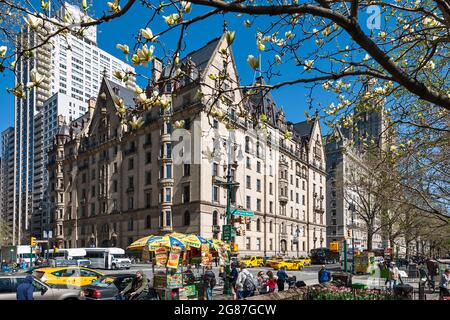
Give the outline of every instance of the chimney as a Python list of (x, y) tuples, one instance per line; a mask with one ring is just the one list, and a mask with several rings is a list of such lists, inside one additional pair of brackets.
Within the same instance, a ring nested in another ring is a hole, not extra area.
[(152, 80), (153, 84), (154, 84), (159, 81), (162, 71), (162, 61), (155, 57), (153, 60), (152, 71)]
[(96, 100), (94, 98), (90, 98), (88, 101), (88, 110), (90, 117), (91, 118), (94, 112), (96, 104)]

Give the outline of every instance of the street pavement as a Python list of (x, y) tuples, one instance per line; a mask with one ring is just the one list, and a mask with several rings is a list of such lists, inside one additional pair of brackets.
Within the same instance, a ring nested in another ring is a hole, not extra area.
[[(322, 266), (318, 265), (312, 265), (310, 266), (305, 266), (301, 271), (287, 271), (289, 276), (295, 276), (297, 281), (304, 281), (308, 286), (318, 284), (318, 272)], [(355, 283), (366, 284), (371, 289), (385, 289), (385, 279), (369, 275), (354, 275), (352, 282)], [(142, 270), (150, 280), (151, 284), (153, 283), (153, 268), (148, 264), (133, 264), (129, 270), (109, 270), (104, 273), (109, 274), (119, 274), (134, 273), (138, 270)], [(213, 266), (212, 270), (215, 274), (218, 280), (217, 284), (214, 290), (214, 297), (218, 300), (228, 300), (232, 297), (223, 295), (223, 284), (218, 276), (219, 272), (218, 267)], [(257, 267), (248, 269), (255, 277), (259, 271), (267, 272), (268, 270), (272, 270), (276, 275), (276, 270), (266, 267)], [(341, 264), (331, 264), (326, 267), (332, 272), (341, 271)], [(438, 299), (439, 295), (438, 293), (430, 294), (432, 293), (426, 293), (426, 300), (434, 300)], [(414, 279), (405, 279), (405, 282), (413, 286), (416, 291), (418, 288), (418, 282), (410, 280)], [(200, 276), (203, 272), (203, 268), (192, 268), (193, 271), (196, 276)], [(155, 272), (161, 271), (165, 271), (165, 268), (154, 268)]]

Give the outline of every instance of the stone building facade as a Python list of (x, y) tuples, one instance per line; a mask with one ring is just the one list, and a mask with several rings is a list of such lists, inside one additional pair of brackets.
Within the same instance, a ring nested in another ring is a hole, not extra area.
[[(148, 97), (155, 89), (172, 101), (168, 109), (152, 108), (143, 115), (144, 124), (141, 128), (131, 131), (119, 121), (113, 96), (119, 96), (127, 107), (135, 107), (136, 97), (133, 91), (104, 79), (96, 102), (83, 117), (68, 125), (61, 126), (49, 155), (50, 194), (53, 205), (53, 242), (61, 247), (116, 246), (124, 248), (140, 237), (173, 231), (199, 234), (205, 237), (222, 238), (222, 226), (226, 223), (227, 191), (222, 184), (228, 179), (234, 183), (230, 196), (230, 207), (255, 213), (247, 225), (232, 222), (239, 231), (234, 240), (241, 255), (253, 254), (268, 255), (281, 254), (289, 256), (306, 255), (311, 249), (326, 246), (325, 188), (326, 182), (325, 162), (320, 123), (317, 116), (310, 120), (294, 124), (286, 120), (283, 110), (278, 108), (271, 94), (262, 90), (251, 96), (238, 88), (239, 82), (231, 50), (223, 34), (187, 56), (180, 61), (180, 68), (189, 76), (177, 81), (171, 81), (173, 68), (155, 59), (153, 65), (153, 79), (146, 91)], [(213, 96), (218, 83), (209, 74), (227, 73), (225, 98), (234, 103), (226, 105), (217, 100), (214, 105), (224, 116), (219, 120), (212, 115), (209, 96)], [(255, 122), (241, 113), (245, 110), (256, 119), (266, 115), (264, 131), (255, 130)], [(225, 64), (223, 50), (227, 50), (230, 63)]]

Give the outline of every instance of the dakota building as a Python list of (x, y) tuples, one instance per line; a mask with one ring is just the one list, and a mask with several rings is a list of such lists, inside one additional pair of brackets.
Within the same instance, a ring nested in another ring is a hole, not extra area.
[[(245, 225), (233, 222), (239, 231), (235, 239), (241, 255), (252, 254), (265, 255), (284, 254), (289, 256), (306, 255), (311, 249), (326, 246), (326, 178), (324, 153), (319, 118), (294, 124), (286, 120), (283, 110), (278, 108), (272, 96), (263, 90), (247, 99), (243, 99), (246, 93), (236, 88), (240, 85), (234, 63), (225, 63), (220, 49), (231, 51), (223, 35), (181, 59), (181, 69), (190, 76), (177, 81), (167, 81), (172, 78), (173, 67), (154, 60), (152, 73), (153, 79), (146, 91), (149, 96), (154, 89), (170, 98), (171, 106), (167, 109), (153, 108), (144, 115), (144, 125), (133, 132), (119, 122), (114, 96), (122, 98), (126, 107), (135, 107), (135, 92), (104, 78), (97, 99), (90, 101), (87, 114), (69, 123), (60, 118), (60, 127), (49, 155), (49, 187), (52, 215), (49, 223), (53, 231), (53, 243), (61, 247), (116, 246), (124, 248), (139, 237), (173, 231), (199, 234), (205, 237), (222, 238), (222, 225), (226, 224), (227, 189), (222, 184), (228, 177), (233, 183), (230, 200), (232, 208), (254, 212), (251, 222)], [(206, 97), (214, 91), (215, 81), (207, 75), (225, 71), (229, 76), (225, 88), (237, 90), (227, 91), (227, 98), (238, 104), (243, 100), (244, 108), (258, 120), (262, 114), (267, 116), (265, 134), (254, 133), (254, 123), (241, 115), (238, 109), (224, 106), (219, 102), (216, 106), (235, 127), (231, 131), (225, 123), (211, 116), (207, 98), (198, 94), (200, 88)], [(183, 128), (175, 127), (175, 123), (182, 124)]]

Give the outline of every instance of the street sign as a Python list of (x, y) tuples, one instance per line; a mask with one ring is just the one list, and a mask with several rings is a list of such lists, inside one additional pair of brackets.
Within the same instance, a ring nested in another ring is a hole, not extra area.
[(236, 209), (232, 211), (231, 214), (237, 216), (251, 217), (254, 216), (254, 213), (255, 212), (242, 210)]
[(223, 225), (222, 232), (222, 240), (227, 241), (231, 240), (231, 238), (236, 236), (236, 231), (233, 227), (232, 225)]

